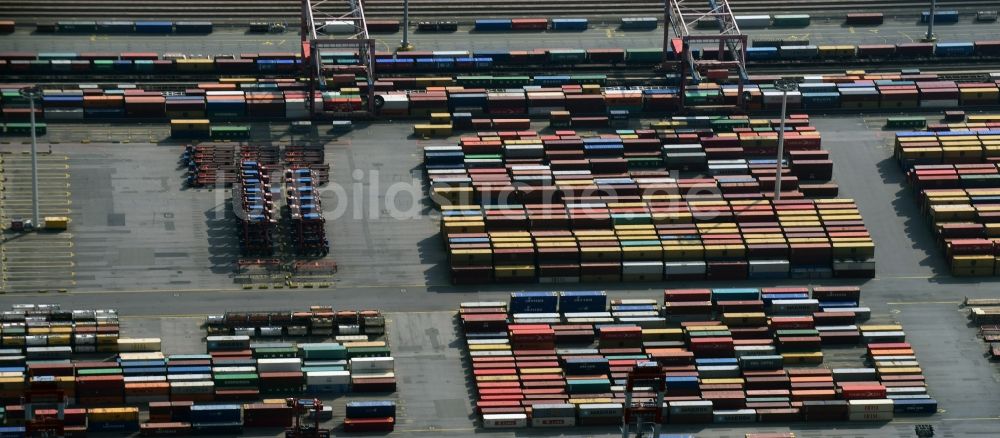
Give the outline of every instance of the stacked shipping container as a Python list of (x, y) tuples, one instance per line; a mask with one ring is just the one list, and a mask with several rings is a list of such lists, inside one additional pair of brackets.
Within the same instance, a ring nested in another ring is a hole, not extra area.
[[(466, 337), (478, 399), (475, 405), (485, 428), (551, 427), (579, 425), (617, 425), (622, 421), (625, 376), (638, 362), (655, 361), (666, 368), (667, 391), (663, 417), (672, 424), (697, 423), (819, 421), (884, 421), (904, 412), (934, 413), (937, 403), (928, 397), (918, 365), (898, 325), (857, 325), (871, 315), (867, 309), (858, 307), (861, 290), (853, 287), (815, 288), (810, 296), (809, 288), (789, 287), (764, 289), (666, 290), (662, 308), (655, 299), (612, 300), (609, 307), (604, 292), (529, 292), (512, 294), (509, 305), (501, 302), (463, 303), (459, 315)], [(823, 362), (822, 345), (866, 345), (871, 367), (861, 368), (796, 367)], [(638, 401), (653, 397), (653, 393), (641, 393)]]
[[(442, 232), (448, 246), (453, 282), (519, 281), (634, 281), (672, 279), (726, 279), (847, 276), (869, 276), (874, 274), (874, 246), (854, 203), (850, 200), (804, 199), (805, 184), (800, 189), (796, 177), (819, 180), (809, 184), (808, 194), (822, 195), (837, 191), (824, 181), (830, 179), (832, 163), (819, 148), (819, 135), (806, 129), (788, 137), (792, 167), (783, 187), (782, 201), (771, 201), (773, 160), (756, 163), (740, 160), (705, 159), (709, 153), (718, 158), (772, 154), (776, 135), (769, 128), (774, 121), (766, 121), (763, 133), (759, 128), (702, 138), (676, 130), (646, 131), (582, 138), (569, 130), (543, 136), (527, 131), (488, 133), (462, 138), (460, 146), (425, 147), (425, 162), (431, 182), (432, 197), (442, 208)], [(677, 179), (660, 169), (695, 168), (708, 167), (711, 178)], [(750, 120), (705, 120), (701, 123), (732, 121), (750, 125)], [(694, 127), (697, 120), (674, 120)], [(700, 142), (693, 145), (675, 145), (680, 142)], [(795, 125), (808, 119), (792, 119)]]
[(1000, 237), (1000, 222), (994, 218), (994, 195), (1000, 187), (1000, 170), (997, 166), (996, 151), (1000, 146), (1000, 116), (990, 115), (969, 116), (968, 122), (948, 124), (933, 124), (928, 126), (929, 131), (901, 132), (896, 134), (895, 156), (906, 170), (909, 182), (917, 190), (921, 207), (930, 219), (934, 233), (945, 252), (952, 274), (958, 276), (993, 276), (999, 273), (996, 243)]

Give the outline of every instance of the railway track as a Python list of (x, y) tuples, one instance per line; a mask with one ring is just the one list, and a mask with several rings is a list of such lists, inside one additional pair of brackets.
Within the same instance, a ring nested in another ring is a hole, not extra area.
[[(139, 2), (127, 0), (4, 0), (0, 18), (9, 18), (25, 23), (59, 20), (93, 20), (132, 19), (182, 20), (186, 19), (211, 20), (217, 23), (244, 24), (250, 21), (275, 20), (294, 23), (299, 20), (301, 4), (300, 0), (146, 0)], [(663, 16), (663, 0), (628, 0), (608, 1), (584, 0), (471, 0), (410, 0), (410, 13), (413, 20), (450, 19), (466, 22), (485, 17), (585, 17), (601, 21), (616, 21), (623, 16)], [(807, 13), (817, 17), (842, 17), (846, 12), (875, 11), (893, 15), (914, 17), (928, 7), (925, 1), (901, 0), (731, 0), (730, 5), (737, 14)], [(401, 19), (403, 0), (365, 0), (366, 15), (370, 19)], [(938, 0), (938, 8), (971, 13), (981, 9), (997, 9), (996, 0)], [(347, 1), (327, 1), (320, 9), (333, 13), (344, 12)]]

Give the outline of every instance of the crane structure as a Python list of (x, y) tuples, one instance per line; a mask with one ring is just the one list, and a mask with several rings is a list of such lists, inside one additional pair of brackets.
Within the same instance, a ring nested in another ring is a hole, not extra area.
[[(28, 437), (62, 437), (65, 433), (65, 411), (67, 403), (67, 398), (64, 391), (59, 389), (31, 389), (22, 395), (22, 402), (25, 418), (25, 432)], [(46, 409), (55, 412), (55, 415), (35, 414), (40, 409)]]
[[(365, 110), (369, 115), (374, 114), (374, 76), (375, 40), (369, 38), (362, 0), (302, 0), (301, 28), (300, 33), (301, 39), (303, 74), (309, 79), (309, 109), (312, 116), (316, 115), (315, 106), (315, 97), (327, 88), (326, 72), (337, 71), (339, 66), (325, 66), (321, 51), (325, 49), (339, 49), (358, 53), (359, 65), (344, 72), (355, 74), (363, 74), (367, 81), (366, 96), (363, 103)], [(327, 36), (333, 32), (337, 37)]]
[[(320, 428), (320, 413), (323, 408), (323, 402), (318, 399), (305, 399), (287, 398), (285, 404), (293, 409), (293, 426), (285, 429), (285, 438), (330, 438), (330, 430)], [(301, 417), (309, 412), (313, 417), (313, 425), (302, 421)]]
[[(693, 84), (700, 83), (704, 74), (710, 78), (719, 78), (719, 72), (725, 73), (721, 77), (728, 77), (729, 70), (736, 70), (738, 83), (737, 107), (744, 108), (744, 82), (748, 80), (746, 65), (746, 50), (749, 38), (741, 32), (727, 0), (664, 0), (664, 28), (663, 59), (668, 59), (668, 53), (673, 52), (679, 62), (680, 102), (682, 108), (686, 107), (685, 89), (689, 76)], [(716, 59), (695, 59), (692, 49), (702, 45), (717, 46), (718, 50)]]
[[(638, 362), (628, 374), (625, 391), (625, 399), (622, 423), (622, 438), (629, 438), (633, 431), (637, 437), (643, 436), (644, 427), (649, 427), (651, 431), (650, 437), (656, 438), (660, 436), (660, 429), (663, 422), (663, 406), (666, 390), (666, 379), (663, 367), (655, 361)], [(651, 393), (656, 395), (651, 401), (649, 397)], [(639, 393), (639, 397), (634, 397)]]

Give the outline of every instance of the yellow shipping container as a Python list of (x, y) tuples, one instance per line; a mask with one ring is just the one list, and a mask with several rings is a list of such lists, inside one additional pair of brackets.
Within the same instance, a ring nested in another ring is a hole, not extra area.
[(514, 381), (520, 381), (519, 376), (515, 375), (496, 375), (494, 376), (476, 376), (475, 380), (478, 382), (491, 382)]
[(91, 408), (87, 410), (87, 416), (89, 421), (94, 422), (134, 422), (139, 420), (139, 409), (136, 407), (119, 407), (117, 408)]
[(603, 404), (612, 403), (613, 399), (611, 398), (570, 398), (568, 401), (569, 404), (579, 405), (580, 404)]
[(782, 353), (783, 361), (784, 365), (795, 364), (818, 364), (823, 362), (823, 352), (810, 352), (808, 353)]
[(699, 383), (709, 385), (709, 384), (730, 385), (737, 384), (742, 386), (745, 382), (743, 378), (707, 378), (705, 379), (701, 379)]
[(657, 329), (642, 329), (642, 339), (645, 341), (678, 341), (683, 340), (683, 330), (678, 328), (661, 328)]

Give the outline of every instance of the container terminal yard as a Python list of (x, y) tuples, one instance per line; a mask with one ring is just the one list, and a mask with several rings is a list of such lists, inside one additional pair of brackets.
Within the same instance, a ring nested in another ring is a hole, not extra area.
[(497, 436), (842, 437), (993, 436), (1000, 420), (1000, 251), (1000, 182), (1000, 34), (995, 1), (899, 1), (514, 1), (416, 0), (404, 1), (8, 1), (0, 8), (0, 407), (0, 436)]

